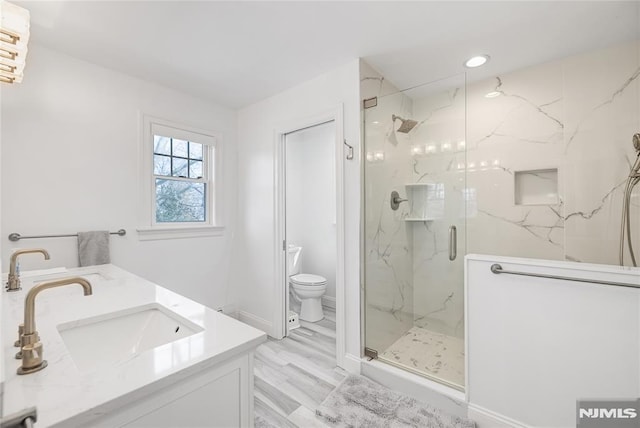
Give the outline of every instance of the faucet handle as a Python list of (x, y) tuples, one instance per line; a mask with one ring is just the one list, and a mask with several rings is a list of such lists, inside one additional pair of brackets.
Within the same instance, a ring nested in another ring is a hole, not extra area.
[(20, 337), (20, 349), (15, 355), (15, 359), (23, 359), (23, 351), (24, 347), (29, 345), (33, 345), (40, 342), (40, 337), (37, 331), (32, 334), (25, 335), (24, 332)]
[(43, 345), (39, 341), (35, 343), (26, 345), (22, 347), (22, 365), (17, 370), (17, 375), (24, 375), (36, 372), (46, 368), (48, 364), (46, 360), (43, 360)]
[(24, 332), (24, 323), (20, 323), (18, 329), (18, 338), (14, 343), (14, 347), (21, 347), (21, 338)]

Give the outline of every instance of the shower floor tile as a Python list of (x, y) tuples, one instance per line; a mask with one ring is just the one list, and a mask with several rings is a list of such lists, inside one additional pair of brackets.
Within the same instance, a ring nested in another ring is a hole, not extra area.
[(442, 334), (418, 327), (413, 327), (381, 354), (380, 358), (406, 367), (414, 371), (438, 378), (455, 385), (464, 386), (464, 363), (465, 359), (463, 339)]

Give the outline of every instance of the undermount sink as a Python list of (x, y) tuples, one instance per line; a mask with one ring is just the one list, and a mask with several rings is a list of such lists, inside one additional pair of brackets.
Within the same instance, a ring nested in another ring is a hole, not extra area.
[(23, 281), (29, 281), (34, 284), (42, 282), (55, 280), (71, 276), (78, 276), (86, 279), (90, 281), (103, 280), (107, 280), (111, 279), (98, 271), (74, 272), (70, 272), (65, 268), (55, 268), (46, 270), (21, 272), (21, 277)]
[(87, 372), (106, 367), (115, 366), (137, 355), (154, 348), (192, 335), (200, 332), (204, 329), (159, 304), (151, 304), (99, 316), (61, 324), (57, 328), (78, 369), (82, 372)]

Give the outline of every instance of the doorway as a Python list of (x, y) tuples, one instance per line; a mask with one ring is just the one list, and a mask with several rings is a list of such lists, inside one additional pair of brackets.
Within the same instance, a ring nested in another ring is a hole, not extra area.
[(341, 109), (324, 116), (296, 124), (285, 131), (277, 134), (277, 142), (280, 146), (277, 151), (277, 220), (276, 241), (281, 245), (276, 258), (276, 275), (280, 300), (274, 322), (276, 337), (289, 336), (293, 330), (301, 327), (300, 332), (321, 331), (335, 337), (337, 366), (341, 366), (344, 355), (344, 237), (342, 177), (343, 171), (342, 128)]

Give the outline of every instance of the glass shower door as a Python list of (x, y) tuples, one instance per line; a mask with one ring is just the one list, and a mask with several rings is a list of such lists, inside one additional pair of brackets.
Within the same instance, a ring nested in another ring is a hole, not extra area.
[(378, 104), (364, 110), (364, 139), (366, 159), (364, 169), (364, 204), (365, 354), (415, 373), (459, 389), (464, 389), (464, 359), (463, 262), (465, 251), (466, 210), (473, 207), (474, 191), (466, 188), (465, 112), (465, 77), (460, 75), (411, 89), (376, 98)]

